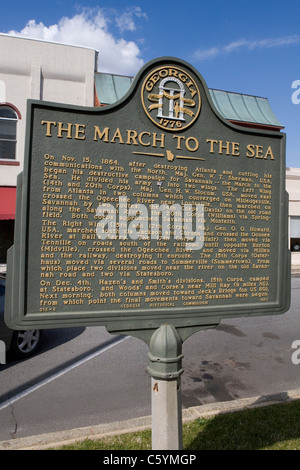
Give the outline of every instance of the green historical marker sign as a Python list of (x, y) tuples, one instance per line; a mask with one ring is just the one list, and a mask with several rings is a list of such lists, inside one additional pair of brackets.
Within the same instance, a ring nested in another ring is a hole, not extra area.
[(225, 120), (214, 107), (205, 82), (193, 67), (179, 59), (164, 58), (151, 61), (139, 72), (126, 96), (114, 105), (101, 108), (86, 108), (35, 101), (28, 102), (27, 140), (24, 169), (18, 181), (15, 242), (9, 253), (5, 320), (13, 329), (58, 327), (84, 325), (105, 325), (109, 331), (155, 330), (165, 323), (183, 329), (200, 329), (218, 324), (222, 318), (235, 316), (278, 314), (288, 310), (290, 294), (290, 260), (288, 246), (288, 200), (285, 188), (285, 134), (236, 126)]

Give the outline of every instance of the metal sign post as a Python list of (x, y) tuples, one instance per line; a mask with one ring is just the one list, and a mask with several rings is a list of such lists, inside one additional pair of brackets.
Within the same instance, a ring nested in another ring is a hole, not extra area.
[[(183, 340), (197, 331), (217, 326), (222, 319), (245, 316), (282, 314), (288, 310), (290, 302), (290, 253), (288, 249), (288, 198), (285, 188), (285, 136), (265, 99), (234, 94), (230, 99), (227, 93), (208, 89), (200, 73), (189, 64), (177, 58), (164, 57), (149, 62), (137, 74), (128, 93), (114, 105), (88, 108), (38, 101), (28, 101), (24, 168), (18, 179), (14, 246), (8, 251), (5, 320), (11, 329), (38, 329), (78, 326), (105, 326), (109, 332), (136, 336), (149, 344), (149, 372), (152, 378), (153, 444), (155, 448), (181, 448), (181, 431), (180, 379)], [(244, 120), (239, 124), (232, 121), (242, 115)]]
[(181, 397), (181, 379), (180, 377), (183, 372), (182, 365), (182, 341), (175, 328), (170, 325), (162, 325), (152, 336), (150, 343), (150, 351), (148, 355), (150, 360), (150, 364), (147, 369), (152, 379), (151, 379), (152, 429), (152, 450), (177, 450), (182, 448), (182, 420)]

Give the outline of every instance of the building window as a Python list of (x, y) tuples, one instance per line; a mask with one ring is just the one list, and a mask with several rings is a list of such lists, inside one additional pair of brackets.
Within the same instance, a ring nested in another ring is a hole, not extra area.
[(300, 254), (300, 217), (291, 217), (290, 230), (290, 248), (292, 252), (299, 252)]
[(0, 106), (0, 159), (16, 159), (16, 136), (17, 128), (18, 116), (15, 110), (8, 106)]

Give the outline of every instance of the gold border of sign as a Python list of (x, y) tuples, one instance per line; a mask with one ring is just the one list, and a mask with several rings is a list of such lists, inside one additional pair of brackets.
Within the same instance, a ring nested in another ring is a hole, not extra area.
[[(173, 132), (179, 132), (184, 130), (191, 126), (195, 121), (198, 117), (200, 112), (202, 103), (201, 98), (200, 92), (195, 80), (194, 80), (190, 74), (183, 69), (175, 65), (171, 65), (166, 64), (153, 70), (148, 74), (143, 83), (141, 91), (141, 99), (144, 110), (147, 116), (154, 124), (162, 129)], [(144, 100), (145, 86), (150, 76), (162, 69), (169, 68), (175, 69), (183, 73), (189, 77), (193, 83), (198, 93), (199, 99), (198, 109), (193, 119), (188, 123), (186, 125), (179, 128), (175, 127), (169, 128), (160, 124), (150, 115), (145, 104)]]

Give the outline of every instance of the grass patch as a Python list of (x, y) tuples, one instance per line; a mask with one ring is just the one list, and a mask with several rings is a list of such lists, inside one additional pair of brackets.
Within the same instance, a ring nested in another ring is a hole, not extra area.
[[(194, 421), (185, 423), (183, 427), (183, 450), (300, 450), (300, 400), (290, 403), (282, 404), (218, 415), (208, 419), (201, 418)], [(151, 430), (118, 435), (96, 440), (87, 439), (73, 445), (63, 446), (61, 450), (151, 450)]]

